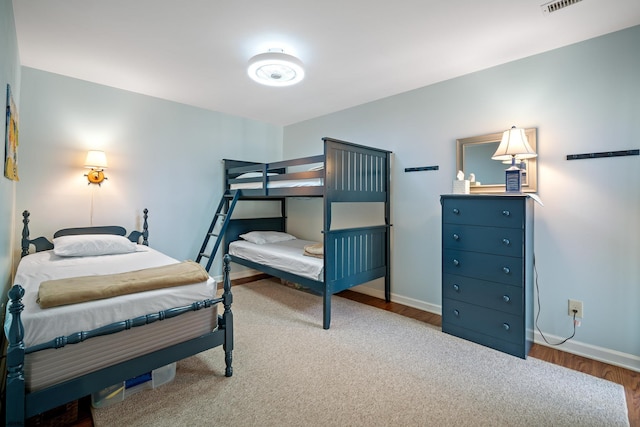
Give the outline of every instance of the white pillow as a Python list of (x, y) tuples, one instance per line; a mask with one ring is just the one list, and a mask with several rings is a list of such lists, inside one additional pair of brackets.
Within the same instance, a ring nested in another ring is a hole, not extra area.
[(241, 238), (252, 243), (257, 244), (261, 244), (281, 242), (295, 239), (297, 238), (289, 234), (283, 232), (271, 231), (253, 231), (248, 233), (239, 235)]
[(54, 247), (54, 254), (65, 257), (82, 256), (93, 256), (119, 254), (135, 252), (137, 244), (132, 242), (127, 238), (123, 236), (107, 234), (87, 234), (85, 235), (75, 235), (61, 236), (53, 239)]

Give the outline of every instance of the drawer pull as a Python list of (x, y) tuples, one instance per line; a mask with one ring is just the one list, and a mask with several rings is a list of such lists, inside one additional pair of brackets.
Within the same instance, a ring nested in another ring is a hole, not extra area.
[(454, 291), (459, 292), (460, 288), (458, 284), (453, 284), (453, 286), (452, 286), (454, 290)]
[(510, 297), (507, 295), (503, 295), (503, 297), (502, 298), (505, 303), (508, 303), (510, 301)]
[(459, 266), (460, 264), (459, 260), (455, 259), (453, 259), (453, 265), (455, 266)]
[(510, 216), (510, 211), (508, 210), (503, 210), (502, 213), (503, 216), (508, 217)]
[(455, 208), (452, 210), (453, 214), (458, 215), (459, 215), (460, 212), (458, 208)]
[(507, 323), (503, 323), (503, 329), (507, 331), (510, 330), (510, 325)]
[(459, 310), (455, 309), (457, 310), (453, 310), (453, 312), (454, 316), (459, 317)]
[(502, 242), (505, 246), (509, 246), (510, 244), (510, 240), (506, 238), (504, 238), (503, 237)]
[(510, 268), (508, 267), (503, 267), (502, 270), (505, 274), (509, 274), (510, 272)]
[(458, 241), (460, 239), (459, 235), (454, 233), (452, 236), (454, 240)]

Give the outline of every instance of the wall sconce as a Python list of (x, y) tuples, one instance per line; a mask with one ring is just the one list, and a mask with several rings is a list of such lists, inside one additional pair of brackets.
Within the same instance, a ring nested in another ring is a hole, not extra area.
[(506, 192), (521, 192), (522, 184), (522, 175), (523, 171), (520, 164), (516, 164), (516, 160), (522, 160), (536, 157), (537, 155), (529, 144), (524, 129), (520, 129), (513, 126), (512, 128), (504, 132), (502, 139), (498, 148), (492, 157), (493, 160), (501, 160), (499, 161), (511, 160), (511, 166), (505, 172), (505, 184)]
[(87, 156), (85, 162), (85, 168), (91, 168), (90, 172), (84, 175), (88, 180), (88, 185), (92, 184), (96, 184), (100, 185), (106, 179), (107, 179), (104, 175), (104, 169), (107, 168), (107, 163), (106, 154), (102, 151), (95, 151), (91, 150), (93, 151), (88, 151)]

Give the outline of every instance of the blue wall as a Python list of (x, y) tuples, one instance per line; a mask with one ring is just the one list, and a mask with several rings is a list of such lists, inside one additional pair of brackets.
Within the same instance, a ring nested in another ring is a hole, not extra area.
[[(20, 157), (22, 178), (16, 196), (17, 212), (27, 209), (31, 212), (30, 230), (33, 236), (51, 236), (56, 229), (74, 226), (120, 224), (129, 230), (140, 227), (140, 218), (143, 208), (149, 208), (150, 246), (181, 260), (194, 259), (199, 250), (222, 193), (222, 159), (281, 159), (282, 127), (214, 112), (24, 67), (22, 71), (21, 144)], [(88, 186), (83, 166), (87, 150), (105, 150), (109, 166), (104, 173), (109, 178), (100, 186)], [(212, 275), (221, 274), (218, 260)]]
[[(640, 116), (640, 26), (629, 29), (321, 117), (285, 127), (283, 153), (286, 158), (318, 153), (320, 137), (329, 136), (393, 150), (392, 201), (393, 244), (392, 259), (392, 292), (394, 301), (439, 313), (441, 308), (441, 219), (439, 195), (451, 192), (456, 172), (455, 139), (499, 132), (513, 126), (538, 128), (538, 193), (545, 206), (535, 206), (535, 251), (541, 306), (538, 326), (552, 343), (572, 333), (572, 322), (568, 314), (568, 299), (583, 300), (585, 316), (574, 339), (561, 347), (565, 350), (640, 370), (640, 309), (640, 220), (640, 156), (574, 161), (566, 161), (566, 155), (571, 154), (640, 148), (637, 127)], [(301, 202), (290, 204), (290, 219), (302, 212), (308, 217), (321, 210), (319, 206), (309, 207)], [(440, 171), (405, 173), (404, 167), (439, 165)], [(381, 295), (381, 283), (372, 283), (361, 291)], [(306, 224), (289, 220), (293, 231), (304, 235)], [(538, 333), (536, 340), (545, 344)]]
[[(20, 102), (20, 64), (12, 4), (11, 0), (0, 0), (0, 99), (4, 107), (6, 100), (6, 90), (8, 83), (11, 87), (14, 100), (19, 110)], [(3, 165), (0, 180), (0, 290), (2, 294), (0, 301), (6, 301), (6, 291), (10, 285), (12, 277), (12, 238), (13, 222), (15, 217), (14, 198), (17, 183), (4, 177), (4, 167)], [(2, 159), (4, 164), (5, 125), (3, 117), (2, 134)], [(19, 176), (23, 173), (19, 170)], [(3, 310), (1, 316), (5, 316)]]

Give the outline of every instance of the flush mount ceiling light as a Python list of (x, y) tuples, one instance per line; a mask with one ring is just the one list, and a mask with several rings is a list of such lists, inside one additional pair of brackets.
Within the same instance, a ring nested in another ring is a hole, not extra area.
[(285, 54), (282, 49), (270, 49), (269, 52), (259, 54), (251, 58), (249, 62), (248, 73), (249, 77), (258, 83), (271, 86), (289, 86), (299, 83), (304, 77), (304, 71), (302, 62), (297, 58), (291, 55)]

